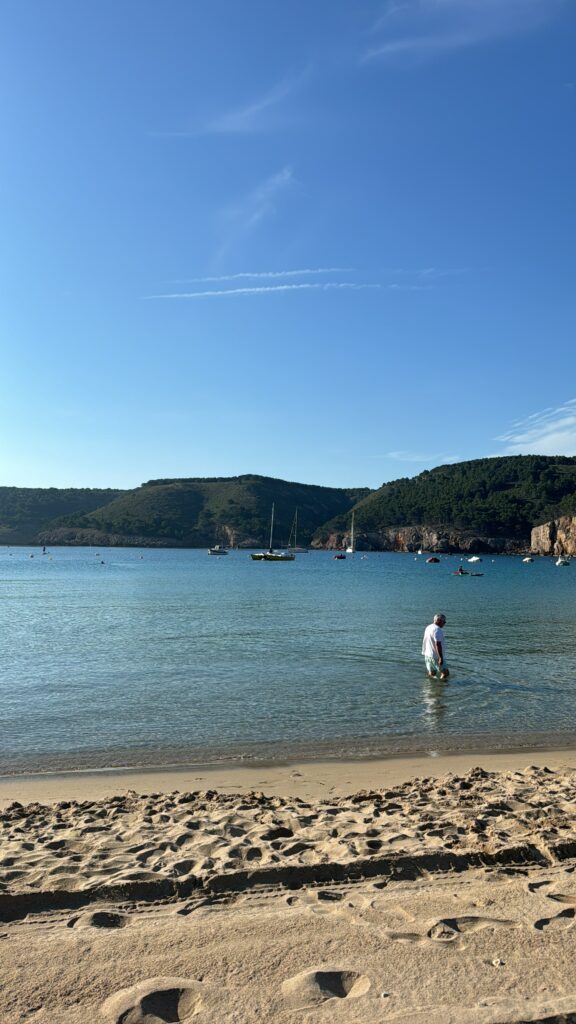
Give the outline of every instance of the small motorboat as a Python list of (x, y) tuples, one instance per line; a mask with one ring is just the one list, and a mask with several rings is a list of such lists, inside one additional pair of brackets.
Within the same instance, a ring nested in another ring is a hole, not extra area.
[(344, 553), (337, 553), (332, 557), (336, 560), (345, 560), (346, 558), (346, 554)]
[(432, 556), (426, 559), (426, 563), (430, 564), (431, 563), (439, 563), (440, 559), (436, 556)]
[(215, 556), (222, 556), (228, 554), (228, 550), (220, 544), (217, 544), (212, 547), (208, 549), (208, 554)]
[(470, 563), (475, 563), (480, 562), (482, 561), (481, 557), (474, 555), (466, 560)]
[(570, 564), (570, 559), (567, 557), (563, 556), (559, 556), (556, 562), (555, 563), (556, 566), (569, 566)]
[(534, 561), (533, 557), (529, 556), (525, 557), (522, 560), (523, 563), (531, 563)]

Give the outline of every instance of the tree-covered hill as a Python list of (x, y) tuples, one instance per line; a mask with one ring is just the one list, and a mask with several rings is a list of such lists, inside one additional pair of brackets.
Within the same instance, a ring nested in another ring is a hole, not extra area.
[(561, 515), (576, 515), (576, 457), (516, 456), (477, 460), (439, 467), (414, 477), (395, 480), (372, 492), (368, 488), (342, 489), (295, 483), (256, 475), (221, 478), (154, 479), (133, 490), (0, 488), (0, 543), (156, 545), (190, 547), (219, 543), (260, 546), (268, 543), (271, 506), (275, 502), (275, 545), (286, 545), (296, 508), (298, 512), (298, 542), (337, 545), (349, 539), (350, 511), (354, 506), (357, 541), (360, 547), (392, 547), (423, 542), (415, 536), (409, 541), (395, 536), (394, 530), (424, 527), (444, 533), (443, 543), (457, 548), (461, 537), (493, 538), (492, 548), (507, 547), (499, 539), (529, 546), (531, 528)]
[[(386, 484), (363, 499), (356, 508), (355, 517), (358, 534), (376, 535), (389, 528), (425, 525), (429, 527), (471, 532), (484, 536), (514, 538), (529, 544), (531, 528), (560, 514), (576, 514), (576, 457), (528, 455), (482, 459), (438, 467), (412, 478), (404, 478)], [(323, 544), (329, 535), (348, 528), (348, 519), (338, 517), (324, 525), (316, 534), (315, 541)]]
[(117, 489), (65, 488), (34, 488), (0, 487), (0, 544), (27, 544), (36, 540), (38, 532), (45, 528), (55, 518), (68, 514), (89, 512), (115, 499), (124, 492)]
[(245, 475), (231, 478), (197, 478), (152, 480), (85, 514), (66, 515), (53, 522), (40, 538), (45, 543), (84, 543), (92, 539), (99, 543), (142, 543), (189, 547), (209, 545), (218, 542), (248, 546), (267, 544), (269, 537), (271, 506), (275, 504), (274, 543), (278, 546), (287, 544), (296, 509), (298, 513), (298, 542), (306, 545), (323, 521), (348, 511), (369, 489), (341, 489), (294, 483), (256, 475)]

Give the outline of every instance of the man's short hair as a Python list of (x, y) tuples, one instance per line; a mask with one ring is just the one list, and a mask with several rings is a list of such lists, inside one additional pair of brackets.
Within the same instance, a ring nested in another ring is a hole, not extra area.
[(436, 613), (434, 616), (434, 620), (433, 620), (435, 624), (440, 624), (444, 622), (446, 622), (446, 616), (442, 613)]

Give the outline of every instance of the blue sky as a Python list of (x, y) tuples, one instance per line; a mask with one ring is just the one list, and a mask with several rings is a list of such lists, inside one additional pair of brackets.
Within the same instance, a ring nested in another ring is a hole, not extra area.
[(152, 477), (230, 475), (251, 472), (334, 486), (372, 486), (446, 462), (510, 453), (576, 454), (575, 240), (576, 236), (576, 7), (571, 0), (299, 0), (283, 5), (264, 0), (18, 0), (3, 0), (0, 51), (0, 257), (2, 376), (0, 485), (133, 487)]

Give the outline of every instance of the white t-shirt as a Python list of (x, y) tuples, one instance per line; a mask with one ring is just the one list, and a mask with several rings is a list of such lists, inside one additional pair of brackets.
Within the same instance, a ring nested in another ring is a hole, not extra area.
[(444, 657), (444, 632), (442, 628), (434, 623), (432, 623), (426, 627), (424, 634), (422, 648), (422, 654), (426, 657), (437, 659), (437, 652), (434, 642), (442, 644), (442, 651)]

